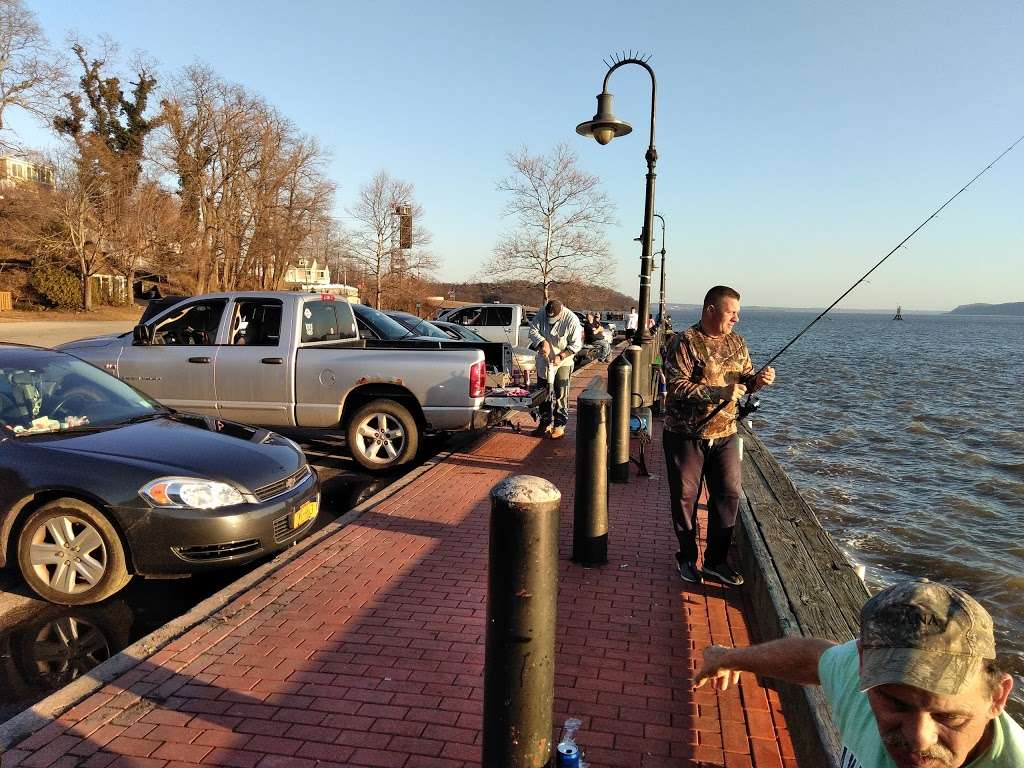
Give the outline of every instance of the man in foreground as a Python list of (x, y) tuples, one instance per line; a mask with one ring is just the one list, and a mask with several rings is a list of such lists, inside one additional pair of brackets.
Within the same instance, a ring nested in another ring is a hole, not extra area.
[[(666, 383), (665, 423), (662, 438), (666, 462), (674, 530), (678, 539), (677, 567), (682, 580), (698, 584), (704, 576), (735, 587), (743, 584), (743, 577), (726, 562), (738, 511), (741, 488), (740, 448), (736, 435), (737, 401), (745, 395), (775, 382), (775, 372), (770, 366), (756, 375), (744, 339), (732, 331), (739, 319), (740, 294), (727, 286), (715, 286), (706, 293), (700, 321), (668, 341), (662, 361)], [(702, 481), (707, 479), (709, 528), (702, 572), (697, 570), (697, 509)], [(723, 403), (727, 406), (711, 416)]]
[(536, 315), (529, 328), (530, 347), (538, 353), (537, 373), (538, 379), (546, 388), (545, 399), (539, 404), (540, 422), (532, 434), (557, 439), (563, 438), (568, 418), (568, 400), (571, 374), (573, 370), (575, 354), (583, 348), (583, 328), (575, 314), (566, 308), (560, 300), (552, 299)]
[(788, 638), (745, 648), (708, 647), (694, 683), (698, 688), (710, 681), (720, 691), (738, 682), (740, 672), (744, 671), (803, 685), (821, 685), (844, 743), (838, 763), (845, 768), (1018, 768), (1024, 765), (1024, 730), (1003, 711), (1014, 682), (1009, 674), (998, 671), (992, 620), (987, 611), (964, 591), (920, 578), (895, 585), (875, 595), (862, 607), (860, 638), (841, 645), (812, 638)]

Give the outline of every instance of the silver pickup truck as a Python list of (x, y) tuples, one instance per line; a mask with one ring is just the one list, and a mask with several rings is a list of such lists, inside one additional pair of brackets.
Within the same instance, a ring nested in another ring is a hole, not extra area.
[(463, 431), (486, 426), (493, 414), (484, 404), (487, 370), (483, 350), (453, 342), (422, 339), (392, 340), (362, 338), (350, 303), (335, 295), (286, 292), (234, 292), (205, 295), (182, 300), (148, 317), (129, 334), (86, 339), (65, 344), (59, 348), (100, 367), (173, 408), (212, 415), (261, 426), (343, 429), (354, 460), (368, 469), (389, 469), (413, 460), (424, 431)]

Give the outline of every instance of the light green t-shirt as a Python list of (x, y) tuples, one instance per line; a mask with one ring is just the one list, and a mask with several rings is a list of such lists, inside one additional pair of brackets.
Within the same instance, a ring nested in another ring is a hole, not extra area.
[[(859, 662), (855, 640), (829, 649), (821, 657), (818, 670), (822, 687), (831, 707), (833, 719), (841, 735), (843, 747), (839, 762), (840, 768), (896, 768), (881, 740), (877, 725), (866, 694), (859, 690)], [(1004, 711), (994, 722), (995, 728), (992, 743), (989, 750), (964, 768), (1022, 768), (1024, 764), (1024, 730)]]

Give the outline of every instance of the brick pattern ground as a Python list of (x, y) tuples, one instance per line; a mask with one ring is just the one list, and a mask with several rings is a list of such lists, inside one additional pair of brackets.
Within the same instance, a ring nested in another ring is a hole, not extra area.
[[(94, 767), (184, 768), (198, 764), (249, 768), (339, 766), (417, 768), (480, 766), (489, 489), (511, 473), (535, 474), (553, 481), (562, 491), (556, 721), (573, 714), (583, 720), (580, 738), (590, 766), (723, 766), (727, 768), (795, 768), (796, 764), (777, 695), (750, 677), (724, 695), (691, 690), (691, 675), (708, 643), (747, 644), (749, 633), (742, 590), (681, 584), (675, 572), (663, 460), (656, 449), (647, 458), (654, 477), (611, 486), (609, 565), (591, 570), (569, 563), (575, 466), (572, 423), (563, 441), (545, 441), (508, 430), (492, 432), (467, 451), (449, 457), (205, 621), (4, 754), (1, 768)], [(590, 368), (574, 382), (573, 399), (594, 373)]]

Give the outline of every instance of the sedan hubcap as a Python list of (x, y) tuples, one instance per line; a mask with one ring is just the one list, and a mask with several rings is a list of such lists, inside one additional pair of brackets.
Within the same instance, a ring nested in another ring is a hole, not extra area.
[(371, 463), (385, 465), (393, 462), (401, 453), (405, 445), (406, 435), (401, 423), (391, 415), (383, 413), (375, 413), (368, 416), (359, 423), (356, 430), (356, 449)]
[(61, 516), (48, 519), (32, 532), (30, 548), (30, 562), (35, 575), (50, 588), (65, 594), (77, 594), (92, 588), (101, 580), (107, 569), (107, 551), (98, 530), (82, 518)]

